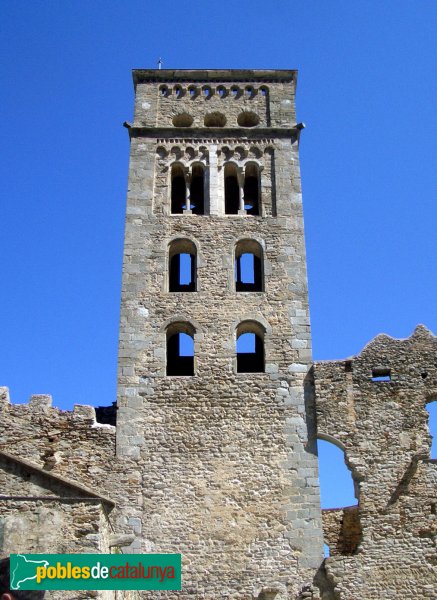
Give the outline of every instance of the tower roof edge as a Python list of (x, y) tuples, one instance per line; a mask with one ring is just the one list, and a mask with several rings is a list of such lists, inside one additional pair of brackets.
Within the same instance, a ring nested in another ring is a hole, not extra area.
[(134, 84), (149, 81), (214, 81), (264, 81), (296, 81), (298, 70), (256, 69), (186, 69), (133, 69), (132, 73)]

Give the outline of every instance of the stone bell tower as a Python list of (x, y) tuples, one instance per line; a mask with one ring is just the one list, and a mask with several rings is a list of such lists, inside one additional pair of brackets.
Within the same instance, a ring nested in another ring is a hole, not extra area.
[(126, 221), (120, 337), (117, 454), (126, 464), (126, 495), (119, 500), (124, 523), (133, 525), (138, 536), (130, 551), (147, 552), (180, 552), (183, 556), (183, 589), (171, 598), (277, 598), (297, 598), (311, 582), (323, 558), (317, 463), (305, 381), (311, 359), (311, 348), (298, 148), (300, 127), (296, 122), (294, 102), (297, 72), (290, 70), (134, 70), (135, 116), (129, 127), (131, 149)]

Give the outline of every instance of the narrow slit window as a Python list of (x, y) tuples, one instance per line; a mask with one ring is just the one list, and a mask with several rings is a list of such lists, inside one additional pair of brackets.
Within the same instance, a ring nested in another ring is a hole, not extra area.
[(259, 206), (260, 187), (259, 174), (259, 170), (257, 165), (247, 165), (245, 170), (244, 191), (244, 208), (249, 215), (260, 215)]
[(203, 215), (205, 206), (205, 173), (203, 165), (198, 164), (192, 166), (192, 171), (190, 187), (190, 207), (193, 213)]
[(176, 324), (171, 327), (167, 333), (167, 365), (166, 372), (168, 376), (194, 376), (194, 331), (189, 324)]
[(386, 368), (376, 368), (372, 369), (372, 382), (387, 382), (391, 381), (391, 373), (390, 369)]
[(240, 201), (240, 188), (238, 180), (237, 170), (235, 164), (229, 163), (225, 165), (224, 173), (225, 193), (225, 214), (238, 214)]
[(184, 209), (186, 205), (186, 192), (187, 194), (185, 176), (182, 167), (179, 165), (173, 165), (171, 172), (171, 210), (172, 214), (182, 214)]

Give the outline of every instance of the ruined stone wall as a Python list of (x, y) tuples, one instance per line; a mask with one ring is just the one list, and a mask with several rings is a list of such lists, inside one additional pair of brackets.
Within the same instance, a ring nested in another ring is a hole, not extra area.
[(333, 539), (335, 528), (334, 517), (324, 516), (325, 534), (334, 556), (326, 560), (325, 567), (336, 597), (342, 600), (361, 598), (435, 598), (437, 587), (436, 511), (437, 461), (430, 459), (430, 439), (426, 403), (437, 398), (437, 339), (420, 325), (409, 340), (396, 340), (382, 334), (368, 344), (359, 355), (347, 361), (321, 362), (314, 366), (318, 436), (339, 445), (345, 451), (345, 460), (353, 475), (359, 500), (358, 513), (363, 536), (353, 556), (335, 556), (339, 549)]
[(362, 530), (359, 515), (359, 508), (356, 506), (351, 506), (338, 509), (326, 509), (322, 510), (323, 531), (325, 544), (329, 546), (331, 555), (350, 555), (355, 553), (362, 537)]
[[(303, 383), (311, 361), (297, 132), (292, 111), (294, 81), (255, 81), (253, 86), (267, 85), (271, 123), (281, 125), (280, 105), (290, 110), (282, 133), (266, 128), (266, 98), (197, 97), (193, 100), (185, 93), (180, 99), (159, 96), (164, 80), (150, 81), (137, 82), (136, 121), (131, 127), (131, 153), (126, 225), (120, 341), (117, 455), (135, 462), (145, 487), (137, 502), (126, 504), (125, 510), (142, 528), (142, 551), (183, 552), (184, 588), (177, 598), (257, 597), (268, 590), (279, 599), (295, 597), (323, 559), (315, 445), (308, 442)], [(228, 160), (256, 160), (261, 166), (261, 216), (223, 214), (223, 164)], [(202, 160), (208, 169), (210, 208), (205, 215), (170, 214), (170, 166), (175, 159), (183, 161)], [(191, 377), (166, 377), (166, 327), (175, 322), (189, 322), (195, 331), (195, 375)], [(265, 283), (263, 292), (236, 293), (234, 281), (234, 248), (239, 239), (256, 239), (263, 249)], [(198, 282), (196, 293), (168, 292), (169, 242), (176, 238), (188, 239), (197, 246)], [(236, 373), (236, 327), (243, 321), (255, 321), (264, 332), (265, 373)], [(229, 125), (222, 130), (202, 127), (204, 116), (213, 105), (222, 107)], [(237, 129), (236, 118), (249, 105), (261, 111), (259, 127)], [(194, 116), (193, 128), (171, 128), (171, 117), (177, 108)], [(190, 74), (180, 85), (203, 85)], [(245, 81), (227, 82), (244, 88)], [(144, 122), (157, 128), (143, 129)]]
[(0, 388), (0, 418), (2, 425), (0, 436), (0, 449), (29, 460), (36, 465), (55, 474), (80, 482), (91, 487), (105, 495), (109, 495), (112, 489), (111, 470), (115, 455), (115, 427), (96, 423), (94, 407), (76, 405), (73, 412), (64, 411), (52, 406), (52, 398), (46, 395), (32, 396), (28, 404), (11, 404), (7, 388)]
[[(127, 483), (123, 465), (115, 461), (115, 427), (96, 424), (94, 408), (77, 405), (72, 413), (52, 407), (50, 396), (32, 396), (28, 404), (11, 405), (7, 388), (0, 388), (0, 449), (18, 460), (14, 462), (2, 455), (0, 459), (0, 557), (19, 552), (30, 553), (111, 553), (109, 537), (116, 532), (114, 523), (121, 523), (119, 533), (132, 533), (132, 526), (118, 514), (118, 509), (87, 493), (88, 488), (93, 494), (116, 499), (128, 482), (134, 490), (133, 475)], [(47, 592), (46, 597), (55, 600), (85, 600), (91, 598), (102, 600), (115, 600), (115, 592), (62, 592)], [(118, 592), (118, 600), (131, 600), (137, 596), (135, 592)]]

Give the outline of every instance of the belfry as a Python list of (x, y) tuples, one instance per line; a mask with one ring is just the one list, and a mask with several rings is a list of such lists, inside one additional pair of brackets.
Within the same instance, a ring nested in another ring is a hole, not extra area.
[(119, 361), (119, 387), (117, 429), (117, 457), (128, 460), (142, 484), (123, 510), (130, 521), (143, 523), (139, 552), (182, 552), (184, 588), (178, 597), (294, 598), (310, 582), (322, 560), (323, 541), (314, 432), (307, 413), (312, 391), (305, 393), (306, 377), (312, 361), (298, 148), (301, 128), (295, 117), (296, 70), (135, 70), (135, 120), (128, 124), (131, 146), (125, 239)]

